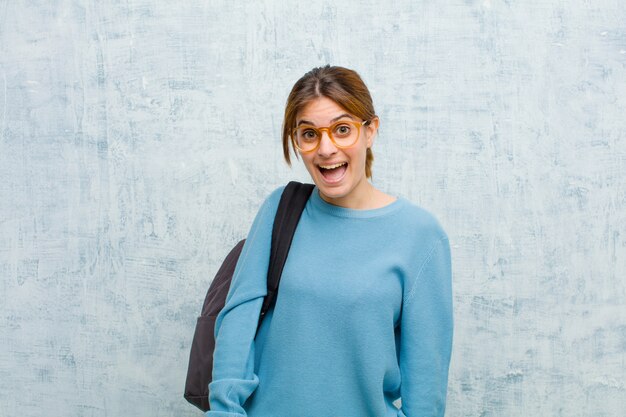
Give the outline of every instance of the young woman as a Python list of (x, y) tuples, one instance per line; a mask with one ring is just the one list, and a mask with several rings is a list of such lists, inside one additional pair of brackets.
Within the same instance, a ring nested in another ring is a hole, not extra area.
[[(283, 128), (284, 159), (290, 164), (290, 146), (302, 159), (316, 186), (300, 219), (282, 275), (276, 303), (266, 315), (255, 339), (260, 310), (265, 296), (273, 220), (284, 185), (275, 189), (265, 200), (255, 218), (235, 270), (225, 306), (217, 317), (213, 377), (210, 387), (210, 417), (419, 417), (444, 415), (453, 330), (450, 246), (447, 235), (433, 215), (402, 197), (395, 197), (374, 187), (368, 180), (372, 175), (372, 146), (379, 124), (368, 89), (356, 72), (345, 68), (326, 66), (309, 71), (295, 84), (287, 100)], [(401, 396), (401, 410), (392, 404)]]

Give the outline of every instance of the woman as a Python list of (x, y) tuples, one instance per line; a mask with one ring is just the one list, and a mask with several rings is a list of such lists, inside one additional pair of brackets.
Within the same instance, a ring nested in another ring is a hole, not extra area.
[[(283, 151), (289, 165), (289, 144), (302, 159), (316, 186), (300, 219), (282, 275), (277, 300), (264, 319), (255, 340), (256, 329), (266, 287), (273, 220), (284, 185), (274, 190), (262, 205), (254, 221), (235, 270), (225, 306), (217, 317), (213, 377), (210, 387), (210, 417), (242, 416), (259, 417), (419, 417), (444, 415), (453, 329), (450, 250), (447, 235), (433, 215), (402, 197), (394, 197), (371, 185), (373, 153), (371, 149), (379, 124), (368, 89), (356, 72), (345, 68), (326, 66), (309, 71), (295, 84), (287, 100), (283, 129)], [(401, 397), (401, 410), (392, 403)]]

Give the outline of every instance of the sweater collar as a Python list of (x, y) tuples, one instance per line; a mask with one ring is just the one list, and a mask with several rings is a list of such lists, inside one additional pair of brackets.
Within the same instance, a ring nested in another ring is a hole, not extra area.
[(321, 210), (327, 213), (338, 217), (357, 218), (368, 218), (377, 217), (392, 213), (396, 211), (406, 204), (406, 200), (402, 196), (397, 197), (394, 201), (382, 207), (371, 209), (356, 209), (343, 207), (326, 202), (319, 194), (319, 189), (316, 185), (311, 194), (311, 200), (314, 205)]

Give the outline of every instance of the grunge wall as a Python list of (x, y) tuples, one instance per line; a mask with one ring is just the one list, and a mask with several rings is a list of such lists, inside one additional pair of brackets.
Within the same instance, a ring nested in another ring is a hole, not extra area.
[(447, 407), (447, 416), (622, 416), (626, 407), (626, 121), (626, 7), (621, 0), (573, 1), (400, 1), (392, 2), (206, 1), (0, 1), (0, 417), (196, 416), (201, 414), (183, 400), (182, 391), (193, 327), (207, 287), (229, 247), (245, 235), (260, 203), (272, 189), (292, 179), (310, 179), (298, 159), (291, 170), (283, 161), (279, 138), (285, 100), (293, 83), (310, 68), (328, 63), (357, 69), (371, 89), (382, 126), (374, 147), (374, 185), (390, 193), (404, 196), (434, 213), (447, 231), (452, 246), (456, 328)]

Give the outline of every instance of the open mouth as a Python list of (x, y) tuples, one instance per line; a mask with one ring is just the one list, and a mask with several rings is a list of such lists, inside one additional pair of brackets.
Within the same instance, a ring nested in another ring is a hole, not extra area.
[(335, 183), (341, 180), (345, 174), (347, 170), (348, 162), (343, 162), (338, 164), (326, 165), (324, 163), (323, 167), (317, 164), (318, 169), (325, 180), (330, 183)]

